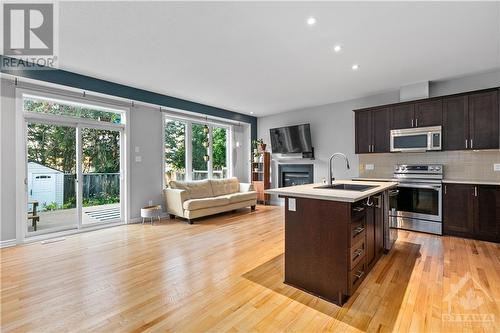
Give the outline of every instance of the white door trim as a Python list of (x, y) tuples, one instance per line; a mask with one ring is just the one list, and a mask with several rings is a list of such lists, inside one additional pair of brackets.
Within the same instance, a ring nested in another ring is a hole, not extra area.
[[(130, 213), (129, 206), (130, 194), (128, 190), (130, 181), (129, 173), (130, 163), (128, 156), (130, 126), (126, 125), (129, 116), (130, 108), (104, 105), (112, 109), (123, 111), (124, 124), (100, 123), (87, 119), (64, 116), (47, 115), (24, 112), (23, 103), (23, 95), (56, 98), (62, 102), (68, 100), (74, 103), (80, 103), (91, 106), (95, 103), (82, 100), (48, 93), (32, 92), (28, 89), (16, 88), (16, 113), (15, 120), (16, 132), (15, 136), (16, 186), (16, 243), (21, 244), (85, 231), (98, 229), (116, 225), (128, 224)], [(81, 207), (77, 207), (78, 219), (76, 229), (56, 231), (45, 234), (31, 234), (28, 238), (27, 224), (27, 213), (27, 163), (26, 144), (27, 125), (29, 121), (33, 122), (73, 127), (77, 128), (77, 154), (76, 158), (78, 186), (77, 194), (77, 205), (80, 205), (83, 189), (81, 179), (81, 159), (82, 155), (80, 137), (81, 128), (89, 128), (113, 130), (120, 131), (120, 189), (121, 217), (120, 222), (100, 223), (81, 227), (82, 211)], [(105, 106), (101, 103), (95, 102), (99, 106)]]

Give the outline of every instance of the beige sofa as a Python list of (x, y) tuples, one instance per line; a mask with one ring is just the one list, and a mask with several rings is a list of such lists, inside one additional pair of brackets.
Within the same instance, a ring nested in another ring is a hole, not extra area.
[(174, 181), (170, 181), (169, 188), (164, 190), (164, 194), (167, 210), (171, 218), (179, 217), (186, 218), (191, 225), (192, 219), (205, 216), (246, 207), (250, 207), (255, 210), (257, 199), (257, 194), (253, 189), (252, 184), (240, 183), (237, 178), (230, 178), (228, 179), (193, 181), (188, 182)]

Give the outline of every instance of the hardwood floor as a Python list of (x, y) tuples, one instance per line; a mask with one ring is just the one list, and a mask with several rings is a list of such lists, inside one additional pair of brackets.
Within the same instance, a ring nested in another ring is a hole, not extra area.
[[(258, 206), (257, 212), (244, 211), (204, 219), (192, 225), (176, 220), (154, 225), (128, 225), (68, 237), (65, 241), (43, 245), (38, 243), (1, 250), (1, 332), (55, 332), (88, 331), (113, 332), (121, 331), (218, 332), (338, 331), (347, 332), (371, 331), (420, 332), (496, 332), (500, 331), (499, 319), (500, 281), (500, 245), (492, 243), (401, 231), (394, 249), (380, 260), (348, 303), (339, 307), (283, 284), (283, 207)], [(454, 321), (462, 314), (462, 322)]]

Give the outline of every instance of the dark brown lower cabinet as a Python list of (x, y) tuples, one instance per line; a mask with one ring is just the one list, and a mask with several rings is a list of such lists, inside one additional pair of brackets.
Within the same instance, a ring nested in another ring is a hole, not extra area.
[[(366, 198), (353, 203), (305, 198), (293, 198), (285, 197), (285, 279), (285, 283), (340, 305), (350, 296), (352, 296), (383, 252), (383, 208), (379, 208), (375, 199), (373, 201), (374, 205), (367, 204)], [(290, 201), (295, 202), (291, 210)], [(385, 195), (380, 194), (381, 201)], [(380, 200), (380, 207), (384, 206)]]
[(383, 241), (384, 216), (383, 207), (382, 196), (374, 196), (372, 200), (373, 200), (373, 206), (367, 207), (366, 218), (366, 264), (370, 269), (377, 261), (380, 256), (383, 252), (384, 248)]
[(473, 231), (477, 238), (482, 239), (500, 242), (500, 186), (490, 186), (482, 185), (477, 187), (477, 197), (474, 203), (474, 218)]
[(500, 242), (500, 186), (486, 185), (452, 184), (445, 184), (445, 189), (443, 199), (443, 234), (496, 242)]

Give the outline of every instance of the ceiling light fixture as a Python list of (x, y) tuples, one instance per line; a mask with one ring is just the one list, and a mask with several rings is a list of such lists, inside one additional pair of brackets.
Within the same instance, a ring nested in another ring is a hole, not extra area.
[(340, 52), (342, 48), (341, 45), (335, 45), (333, 48), (334, 52), (338, 53), (339, 52)]
[(311, 26), (315, 25), (317, 21), (316, 18), (312, 17), (310, 17), (307, 19), (307, 23), (310, 27)]
[(255, 113), (251, 111), (250, 114), (254, 115), (253, 114)]
[(353, 64), (352, 66), (352, 70), (356, 71), (357, 70), (358, 70), (360, 66), (357, 64)]

